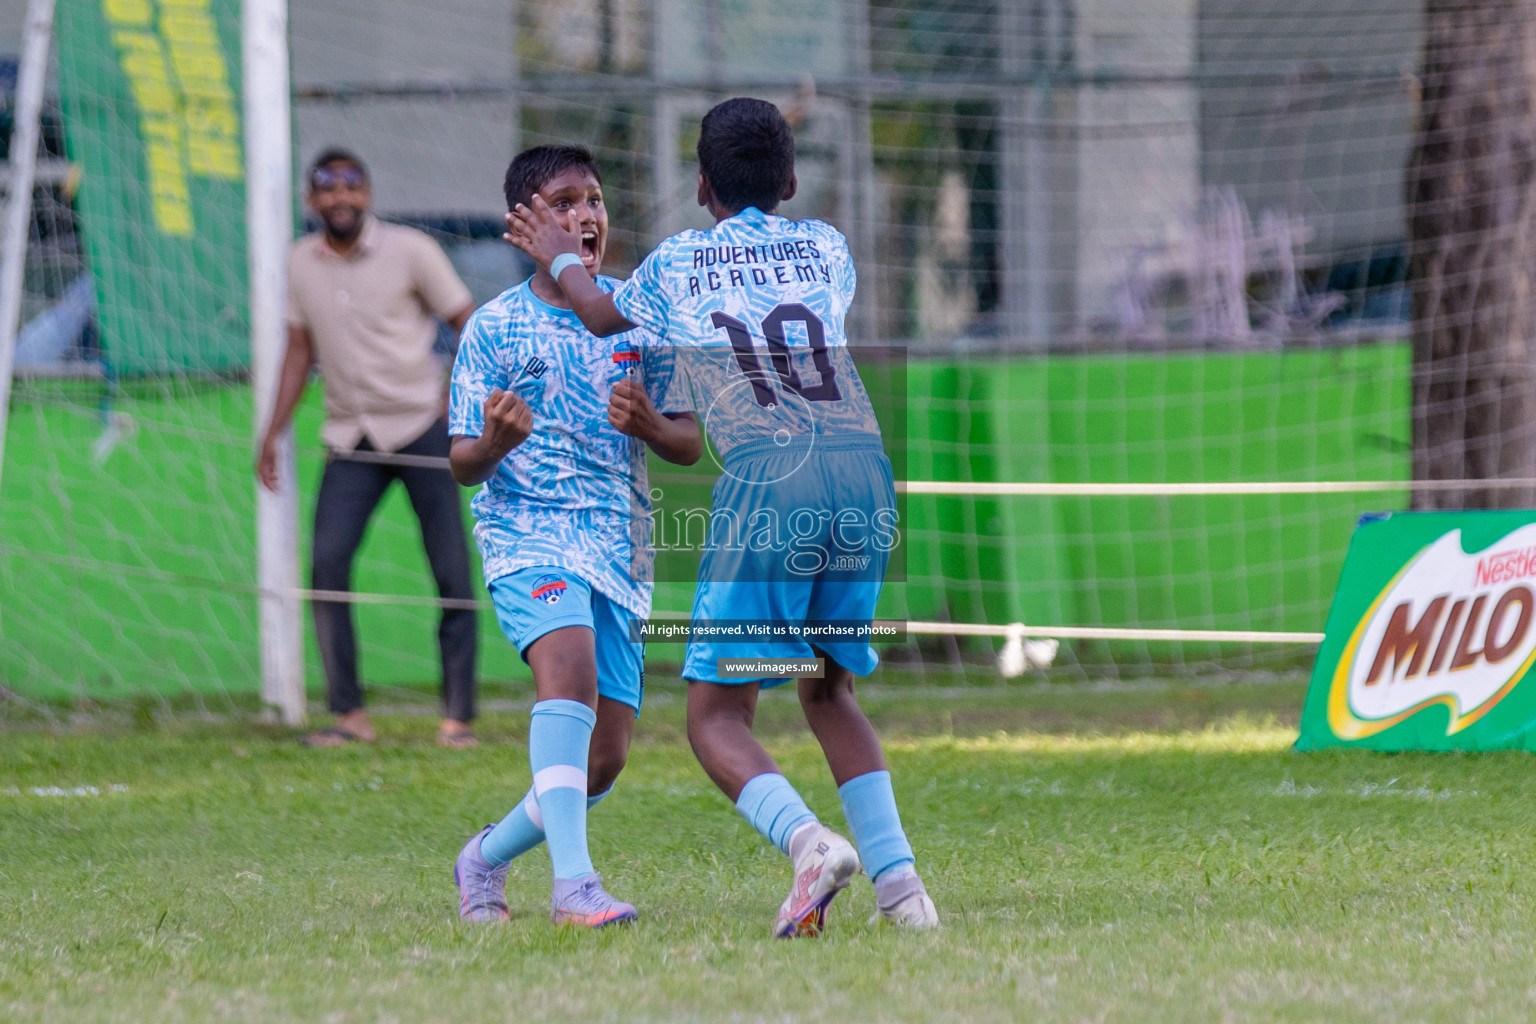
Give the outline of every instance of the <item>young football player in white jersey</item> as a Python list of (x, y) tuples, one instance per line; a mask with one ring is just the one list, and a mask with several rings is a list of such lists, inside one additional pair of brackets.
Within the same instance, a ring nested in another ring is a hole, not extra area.
[[(686, 391), (674, 386), (669, 350), (645, 343), (644, 330), (601, 341), (584, 330), (554, 279), (543, 269), (474, 312), (464, 330), (452, 377), (450, 420), (452, 472), (462, 485), (485, 484), (472, 502), (486, 579), (499, 622), (532, 670), (537, 694), (528, 729), (533, 786), (506, 818), (471, 837), (454, 864), (462, 918), (504, 921), (509, 915), (504, 888), (510, 860), (546, 841), (554, 872), (550, 914), (556, 923), (594, 927), (634, 920), (637, 910), (607, 894), (588, 854), (586, 812), (607, 794), (624, 765), (643, 690), (643, 645), (631, 635), (630, 622), (649, 616), (653, 582), (645, 447), (672, 463), (691, 464), (701, 456), (701, 431), (692, 413), (672, 400)], [(609, 232), (600, 179), (590, 153), (574, 146), (541, 146), (519, 153), (506, 171), (505, 190), (509, 210), (537, 196), (541, 206), (577, 240), (577, 262), (588, 281), (607, 293), (620, 283), (598, 274)]]
[[(824, 222), (785, 220), (773, 212), (795, 192), (793, 136), (778, 108), (759, 99), (732, 99), (713, 108), (702, 121), (698, 199), (718, 221), (710, 231), (685, 231), (662, 242), (624, 285), (610, 293), (578, 270), (580, 239), (536, 198), (508, 216), (510, 238), (553, 273), (584, 325), (600, 338), (640, 326), (677, 350), (678, 372), (687, 377), (724, 471), (715, 488), (707, 548), (701, 560), (686, 667), (689, 738), (704, 769), (754, 827), (792, 859), (795, 880), (773, 927), (777, 936), (818, 935), (829, 903), (864, 864), (876, 886), (879, 919), (919, 930), (939, 923), (902, 827), (880, 741), (854, 698), (854, 676), (871, 673), (878, 661), (867, 635), (896, 532), (893, 474), (867, 394), (848, 355), (844, 321), (856, 286), (854, 269), (844, 236)], [(750, 731), (760, 689), (787, 679), (731, 679), (721, 658), (797, 658), (824, 657), (825, 676), (799, 678), (801, 706), (834, 775), (858, 849), (819, 822)], [(736, 631), (728, 643), (699, 636), (701, 623)], [(739, 640), (754, 623), (774, 630), (768, 640)]]

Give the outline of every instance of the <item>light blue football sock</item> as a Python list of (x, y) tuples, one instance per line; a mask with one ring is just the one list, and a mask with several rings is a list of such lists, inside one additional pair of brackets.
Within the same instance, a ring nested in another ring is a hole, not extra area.
[(596, 716), (593, 710), (580, 702), (556, 699), (537, 702), (532, 709), (529, 732), (529, 752), (536, 803), (541, 817), (555, 878), (570, 880), (579, 879), (594, 872), (587, 845), (586, 822), (587, 803), (586, 792), (589, 747)]
[[(522, 855), (545, 841), (542, 816), (539, 811), (535, 793), (531, 788), (520, 803), (488, 834), (481, 839), (480, 854), (491, 866), (499, 866)], [(586, 798), (588, 812), (612, 792), (612, 786), (600, 793)]]
[(886, 872), (904, 865), (911, 867), (914, 863), (914, 855), (901, 824), (888, 771), (876, 771), (856, 777), (839, 787), (839, 795), (861, 859), (870, 879), (875, 882)]
[(763, 836), (788, 855), (790, 838), (799, 827), (818, 820), (784, 776), (777, 773), (765, 773), (750, 779), (741, 791), (736, 804), (738, 810)]

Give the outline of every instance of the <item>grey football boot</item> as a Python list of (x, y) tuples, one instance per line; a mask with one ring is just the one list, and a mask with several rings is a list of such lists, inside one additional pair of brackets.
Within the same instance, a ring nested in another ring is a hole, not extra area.
[(480, 853), (480, 841), (493, 830), (494, 825), (489, 825), (471, 838), (459, 854), (454, 867), (454, 878), (460, 892), (460, 915), (462, 919), (480, 922), (505, 921), (509, 919), (509, 910), (505, 894), (506, 879), (511, 862), (497, 866), (490, 865)]

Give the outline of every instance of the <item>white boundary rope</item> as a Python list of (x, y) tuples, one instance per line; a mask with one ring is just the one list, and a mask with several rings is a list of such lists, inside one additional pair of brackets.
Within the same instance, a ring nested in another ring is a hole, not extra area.
[[(1159, 497), (1190, 496), (1376, 493), (1452, 491), (1466, 489), (1536, 489), (1536, 478), (1396, 481), (1285, 481), (1096, 483), (915, 481), (896, 481), (895, 491), (911, 495), (996, 497), (1003, 496), (1064, 497), (1085, 496), (1136, 496)], [(448, 470), (450, 462), (447, 458), (367, 451), (329, 454), (331, 460)]]
[(1165, 483), (1013, 483), (914, 481), (897, 482), (896, 491), (912, 495), (984, 496), (1170, 496), (1420, 492), (1472, 489), (1507, 489), (1536, 488), (1536, 477), (1492, 480), (1360, 481), (1276, 481)]
[(890, 625), (912, 634), (998, 637), (1006, 638), (1018, 634), (1028, 638), (1123, 640), (1161, 642), (1214, 642), (1304, 644), (1321, 642), (1325, 634), (1317, 632), (1198, 630), (1018, 625), (1005, 626), (977, 624), (891, 620), (881, 620), (881, 625)]
[[(1498, 480), (1430, 481), (1283, 481), (1159, 483), (1013, 483), (914, 481), (897, 482), (896, 489), (909, 495), (962, 496), (1166, 496), (1369, 493), (1487, 488), (1499, 489), (1536, 487), (1536, 477)], [(1325, 638), (1322, 632), (1191, 629), (1167, 629), (1029, 625), (1022, 628), (1022, 636), (1033, 638), (1129, 641), (1164, 643), (1192, 642), (1270, 644), (1317, 644)], [(297, 589), (290, 594), (303, 599), (362, 604), (392, 604), (449, 608), (490, 608), (489, 602)], [(1002, 625), (924, 621), (884, 620), (880, 622), (909, 634), (1009, 638), (1021, 635), (1020, 624)], [(356, 452), (359, 461), (399, 462), (417, 465), (446, 464), (446, 460)], [(657, 618), (684, 619), (686, 614), (655, 612)]]
[[(1322, 642), (1324, 634), (1311, 632), (1150, 629), (1139, 628), (999, 625), (927, 621), (877, 620), (878, 625), (891, 627), (907, 634), (965, 636), (1008, 638), (1017, 635), (1029, 638), (1118, 640), (1161, 642), (1212, 642), (1302, 644)], [(354, 604), (416, 606), (461, 609), (493, 609), (491, 602), (471, 599), (445, 599), (429, 597), (302, 589), (286, 591), (284, 595), (301, 599)], [(689, 613), (656, 611), (651, 618), (686, 621)]]
[[(1287, 481), (1159, 483), (1012, 483), (913, 481), (897, 482), (896, 489), (909, 495), (964, 496), (1173, 496), (1362, 493), (1453, 490), (1467, 488), (1502, 489), (1536, 487), (1536, 477), (1494, 480), (1425, 481)], [(883, 620), (879, 623), (909, 634), (1009, 638), (1013, 637), (1178, 643), (1317, 644), (1325, 638), (1322, 632), (1060, 626), (1008, 625), (922, 621)], [(339, 603), (447, 608), (492, 609), (489, 601), (445, 599), (433, 597), (303, 589), (282, 590), (282, 596)], [(347, 457), (362, 461), (447, 469), (447, 459), (359, 451)], [(686, 620), (687, 614), (656, 611), (653, 618)]]
[[(1156, 629), (1025, 625), (1016, 623), (1004, 625), (907, 620), (877, 620), (880, 625), (892, 626), (910, 634), (1013, 638), (1089, 639), (1161, 642), (1210, 642), (1308, 644), (1321, 642), (1325, 634), (1312, 632)], [(435, 597), (294, 588), (277, 592), (277, 596), (363, 605), (391, 605), (413, 607), (493, 609), (491, 602), (479, 599), (444, 599)], [(236, 584), (123, 565), (113, 565), (109, 568), (126, 576), (221, 592), (262, 593), (261, 588), (248, 584)], [(82, 569), (101, 570), (102, 564), (74, 557), (53, 557), (25, 551), (26, 556)], [(654, 610), (652, 619), (686, 621), (689, 613)], [(24, 554), (18, 550), (0, 545), (0, 554)]]

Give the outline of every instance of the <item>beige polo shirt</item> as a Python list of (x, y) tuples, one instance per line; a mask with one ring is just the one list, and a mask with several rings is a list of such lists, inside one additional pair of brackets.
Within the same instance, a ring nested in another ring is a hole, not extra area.
[(325, 420), (321, 438), (330, 449), (351, 452), (365, 435), (378, 451), (396, 451), (421, 435), (439, 418), (446, 370), (431, 350), (438, 331), (434, 315), (446, 319), (466, 308), (473, 299), (437, 242), (418, 230), (381, 222), (369, 214), (357, 243), (345, 257), (329, 247), (321, 231), (294, 242), (288, 258), (288, 323), (309, 332), (325, 386)]

